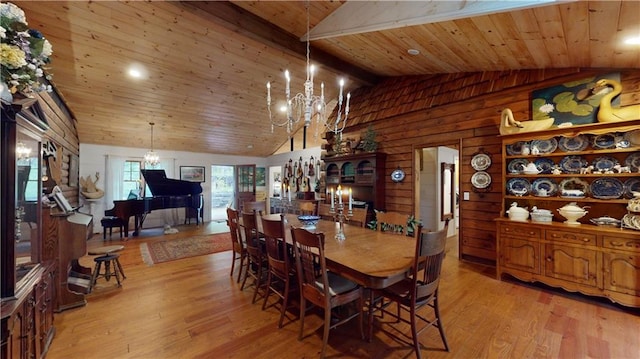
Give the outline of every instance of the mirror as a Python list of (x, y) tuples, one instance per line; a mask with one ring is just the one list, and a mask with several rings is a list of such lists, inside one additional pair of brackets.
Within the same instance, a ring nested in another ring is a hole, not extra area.
[(453, 190), (454, 176), (455, 165), (453, 164), (441, 162), (441, 221), (449, 220), (453, 219), (453, 212), (455, 204), (455, 195)]
[(15, 230), (16, 281), (20, 282), (39, 261), (39, 256), (40, 218), (41, 174), (40, 142), (24, 133), (18, 130), (16, 144), (16, 182), (15, 193), (16, 197)]

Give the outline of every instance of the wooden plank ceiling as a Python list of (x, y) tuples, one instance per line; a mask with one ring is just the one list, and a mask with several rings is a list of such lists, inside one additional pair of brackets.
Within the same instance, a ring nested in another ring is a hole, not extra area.
[[(306, 2), (237, 1), (229, 2), (154, 2), (16, 1), (26, 14), (30, 27), (39, 29), (52, 44), (54, 51), (50, 68), (54, 84), (78, 121), (78, 132), (81, 143), (150, 148), (150, 122), (154, 122), (154, 149), (268, 157), (284, 145), (288, 149), (288, 138), (284, 128), (276, 128), (272, 134), (266, 107), (266, 82), (271, 80), (273, 102), (284, 99), (284, 69), (292, 72), (292, 93), (302, 92), (305, 73), (305, 42), (298, 41), (307, 34)], [(640, 1), (576, 1), (427, 24), (334, 37), (313, 41), (310, 53), (311, 62), (320, 66), (315, 78), (317, 92), (321, 81), (326, 82), (325, 96), (336, 99), (338, 78), (344, 76), (348, 90), (375, 84), (383, 77), (444, 73), (571, 67), (639, 68), (640, 48), (622, 44), (622, 36), (640, 35)], [(311, 1), (309, 9), (311, 29), (342, 6), (341, 1)], [(127, 66), (134, 63), (144, 66), (148, 76), (143, 80), (133, 80), (126, 75)], [(313, 127), (309, 132), (307, 146), (317, 145)], [(416, 57), (406, 54), (409, 48), (421, 51)]]

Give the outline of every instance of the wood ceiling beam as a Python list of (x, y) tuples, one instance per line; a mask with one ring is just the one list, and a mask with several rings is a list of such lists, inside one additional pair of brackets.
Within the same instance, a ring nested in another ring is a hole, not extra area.
[[(306, 43), (301, 41), (298, 37), (239, 7), (229, 2), (223, 1), (209, 1), (205, 2), (181, 1), (180, 5), (187, 9), (207, 18), (222, 26), (239, 34), (302, 59), (306, 59)], [(311, 45), (310, 49), (313, 54), (313, 60), (338, 72), (348, 74), (351, 78), (355, 79), (368, 86), (374, 85), (379, 82), (380, 77), (359, 67), (355, 66)]]

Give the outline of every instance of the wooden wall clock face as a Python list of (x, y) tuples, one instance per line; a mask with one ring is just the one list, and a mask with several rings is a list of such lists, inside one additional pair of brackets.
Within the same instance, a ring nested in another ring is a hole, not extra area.
[(394, 170), (391, 175), (391, 178), (393, 182), (399, 182), (403, 181), (405, 177), (405, 173), (402, 169), (398, 168), (399, 169)]

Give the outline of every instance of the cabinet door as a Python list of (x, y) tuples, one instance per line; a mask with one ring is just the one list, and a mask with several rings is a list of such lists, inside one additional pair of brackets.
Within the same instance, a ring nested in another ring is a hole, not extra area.
[(640, 266), (640, 254), (624, 253), (604, 253), (603, 265), (604, 269), (604, 288), (613, 291), (632, 295), (636, 296), (640, 296), (640, 282), (638, 278), (638, 274)]
[(536, 242), (512, 238), (513, 237), (500, 237), (500, 246), (501, 250), (499, 259), (501, 266), (518, 270), (534, 274), (540, 274), (540, 244)]
[(545, 275), (549, 277), (564, 280), (569, 282), (587, 285), (595, 287), (599, 285), (602, 281), (602, 276), (597, 263), (598, 252), (588, 249), (571, 247), (552, 244), (545, 244)]

